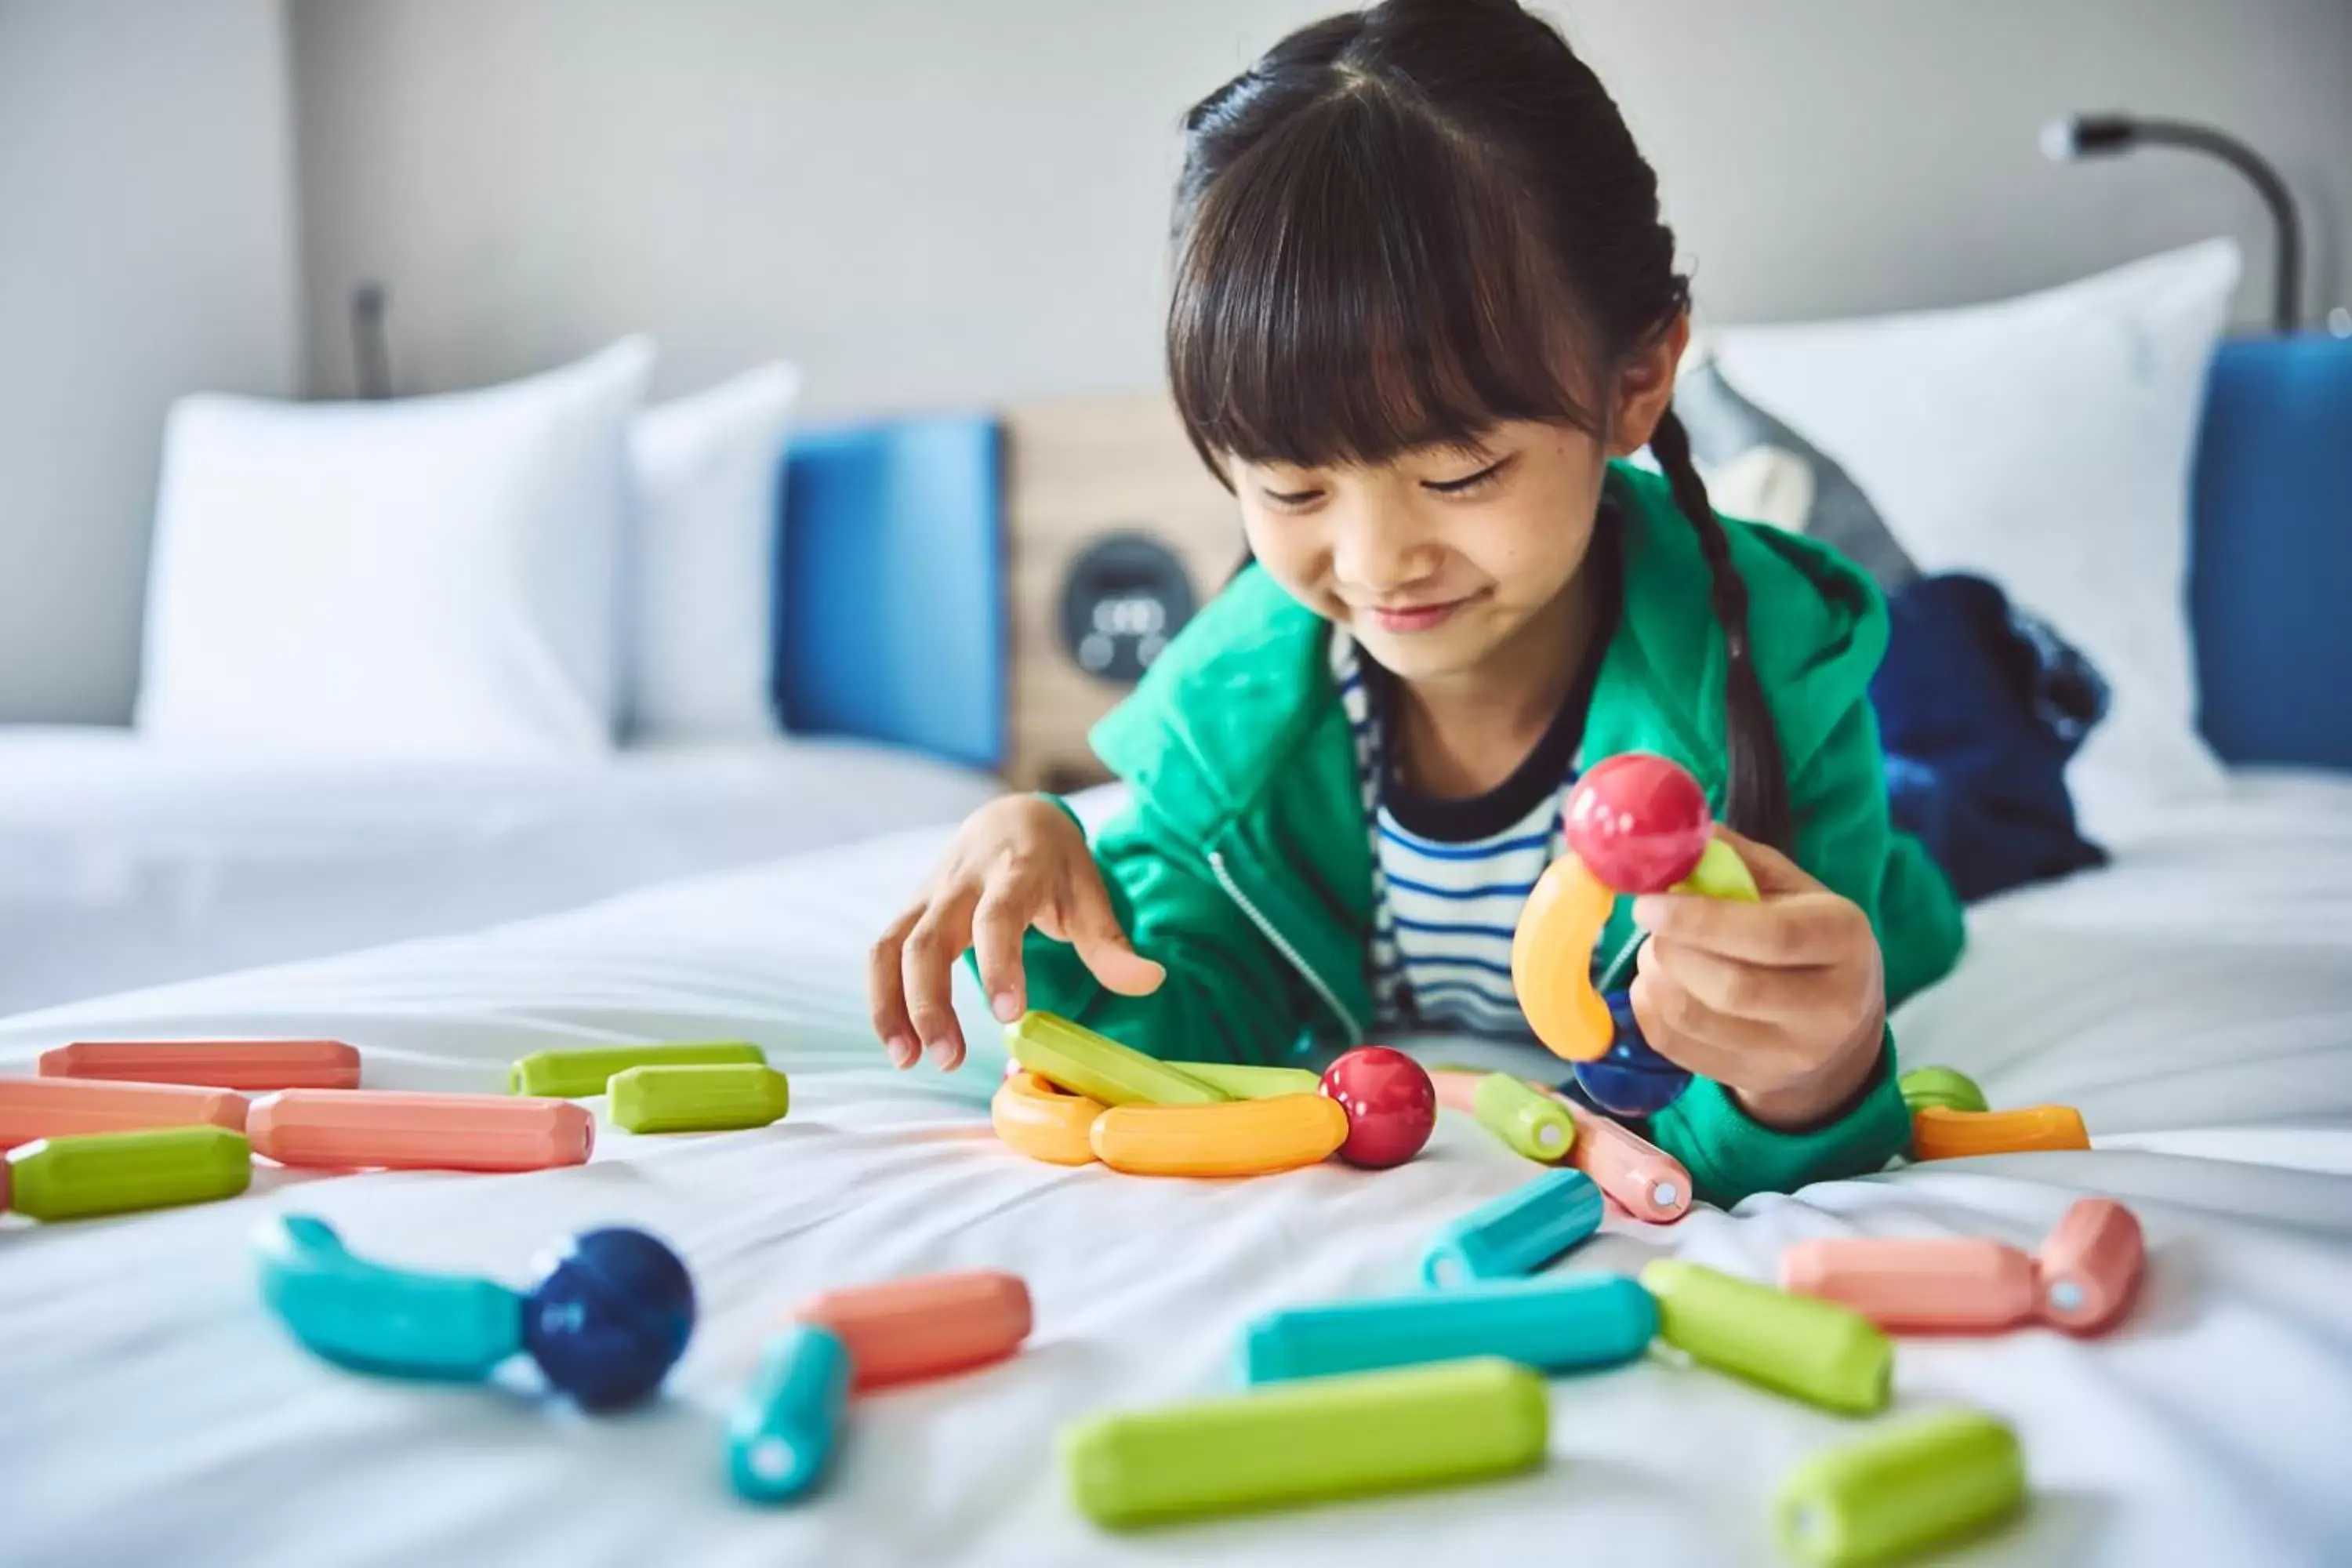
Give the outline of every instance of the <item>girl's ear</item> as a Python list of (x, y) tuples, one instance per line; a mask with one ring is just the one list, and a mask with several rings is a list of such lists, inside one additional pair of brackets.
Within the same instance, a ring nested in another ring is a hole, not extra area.
[(1687, 311), (1677, 315), (1670, 325), (1635, 351), (1620, 370), (1613, 394), (1614, 405), (1610, 447), (1613, 456), (1627, 457), (1647, 445), (1660, 420), (1671, 405), (1677, 368), (1691, 337), (1691, 326)]

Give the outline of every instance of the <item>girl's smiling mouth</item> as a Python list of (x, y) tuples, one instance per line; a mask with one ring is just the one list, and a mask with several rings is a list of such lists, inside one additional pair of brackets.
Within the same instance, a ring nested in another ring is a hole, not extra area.
[(1423, 632), (1433, 629), (1448, 621), (1478, 595), (1472, 595), (1433, 603), (1395, 606), (1367, 605), (1355, 607), (1355, 614), (1369, 620), (1382, 632), (1396, 635)]

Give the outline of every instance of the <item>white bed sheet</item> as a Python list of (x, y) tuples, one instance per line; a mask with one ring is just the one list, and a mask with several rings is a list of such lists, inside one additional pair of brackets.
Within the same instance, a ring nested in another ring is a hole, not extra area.
[[(1658, 1363), (1555, 1384), (1553, 1463), (1526, 1479), (1110, 1539), (1073, 1514), (1049, 1456), (1054, 1428), (1078, 1415), (1222, 1387), (1237, 1327), (1273, 1305), (1399, 1286), (1434, 1226), (1530, 1172), (1450, 1115), (1423, 1158), (1387, 1173), (1328, 1167), (1242, 1184), (1160, 1182), (1029, 1164), (994, 1143), (980, 1110), (989, 1063), (950, 1079), (877, 1069), (859, 1001), (862, 943), (937, 847), (919, 833), (656, 890), (475, 939), (440, 940), (88, 1005), (0, 1024), (0, 1070), (26, 1070), (39, 1048), (76, 1036), (259, 1030), (341, 1035), (362, 1044), (377, 1084), (479, 1089), (521, 1051), (589, 1038), (757, 1037), (794, 1077), (793, 1115), (762, 1132), (642, 1140), (609, 1132), (588, 1167), (518, 1176), (263, 1174), (253, 1195), (226, 1205), (42, 1229), (0, 1219), (0, 1561), (285, 1563), (1421, 1563), (1594, 1556), (1654, 1566), (1767, 1563), (1769, 1490), (1799, 1457), (1862, 1428), (1706, 1373)], [(1791, 1238), (1852, 1233), (1990, 1236), (2028, 1246), (2083, 1192), (2117, 1194), (2144, 1218), (2153, 1252), (2144, 1299), (2125, 1328), (2088, 1344), (2035, 1330), (1987, 1340), (1906, 1340), (1897, 1363), (1898, 1411), (1965, 1401), (2008, 1415), (2024, 1434), (2036, 1501), (2025, 1521), (1952, 1563), (2328, 1563), (2352, 1552), (2352, 784), (2276, 780), (2146, 826), (2109, 869), (1980, 910), (1965, 967), (1899, 1020), (1908, 1058), (1964, 1068), (2001, 1104), (2063, 1097), (2083, 1108), (2100, 1150), (1957, 1162), (1819, 1186), (1653, 1230), (1618, 1217), (1569, 1267), (1631, 1268), (1663, 1249), (1760, 1276)], [(664, 1401), (639, 1415), (591, 1422), (513, 1392), (412, 1386), (337, 1372), (298, 1351), (257, 1305), (244, 1238), (260, 1213), (294, 1206), (328, 1215), (357, 1248), (407, 1264), (519, 1275), (548, 1237), (597, 1222), (642, 1223), (672, 1238), (696, 1272), (704, 1319)], [(805, 1508), (762, 1513), (730, 1500), (717, 1468), (719, 1414), (782, 1310), (816, 1288), (980, 1264), (1025, 1274), (1040, 1314), (1028, 1352), (1005, 1366), (861, 1404), (828, 1489)]]
[(626, 889), (960, 817), (999, 787), (970, 771), (874, 745), (818, 740), (621, 752), (597, 763), (530, 765), (299, 761), (156, 747), (122, 730), (0, 727), (0, 1015), (161, 983), (446, 932), (575, 907)]

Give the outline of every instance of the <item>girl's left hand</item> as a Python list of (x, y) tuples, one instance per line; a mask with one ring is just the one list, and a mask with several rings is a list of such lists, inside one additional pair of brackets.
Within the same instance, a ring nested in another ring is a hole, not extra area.
[(1876, 1068), (1885, 1019), (1882, 955), (1868, 917), (1857, 904), (1832, 891), (1780, 852), (1719, 826), (1717, 833), (1738, 851), (1757, 882), (1760, 902), (1745, 903), (1673, 894), (1643, 897), (1634, 903), (1633, 919), (1647, 933), (1630, 998), (1648, 1044), (1680, 1067), (1725, 1085), (1751, 1117), (1768, 1126), (1797, 1129), (1834, 1113), (1855, 1095)]

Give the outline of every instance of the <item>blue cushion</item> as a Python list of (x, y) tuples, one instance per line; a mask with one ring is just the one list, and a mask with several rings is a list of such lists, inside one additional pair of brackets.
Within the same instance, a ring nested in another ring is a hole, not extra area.
[(1005, 590), (1000, 444), (996, 422), (983, 416), (942, 416), (875, 422), (799, 435), (787, 455), (780, 546), (774, 688), (780, 716), (792, 732), (852, 736), (899, 744), (979, 767), (995, 769), (1005, 757)]
[(2352, 704), (2340, 687), (2352, 667), (2352, 341), (2314, 336), (2235, 340), (2221, 346), (2212, 368), (2194, 481), (2189, 592), (2203, 732), (2220, 755), (2231, 763), (2295, 763), (2352, 768)]

